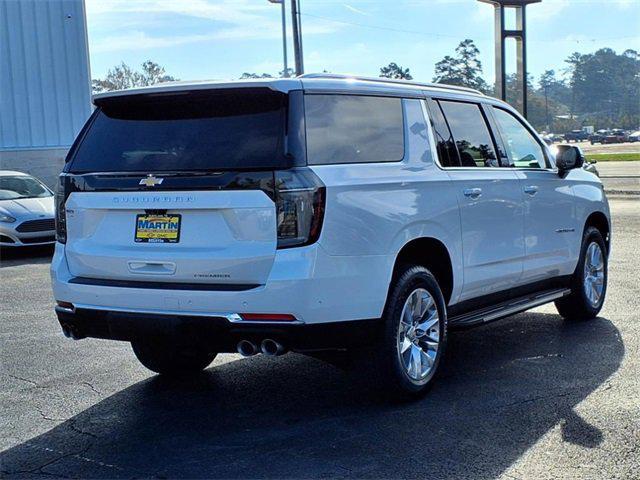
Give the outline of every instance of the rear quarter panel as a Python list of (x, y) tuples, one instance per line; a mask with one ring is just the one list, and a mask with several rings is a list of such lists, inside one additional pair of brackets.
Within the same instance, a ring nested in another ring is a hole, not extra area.
[(435, 165), (427, 127), (422, 112), (418, 117), (415, 108), (408, 111), (405, 107), (405, 157), (401, 162), (328, 165), (311, 166), (327, 187), (327, 201), (325, 219), (319, 243), (331, 256), (361, 256), (384, 257), (387, 264), (387, 276), (382, 279), (365, 279), (383, 284), (385, 293), (389, 285), (396, 256), (405, 244), (416, 238), (431, 237), (440, 240), (447, 248), (453, 263), (454, 283), (452, 302), (458, 297), (462, 285), (461, 240), (459, 211), (455, 193), (452, 189), (447, 173)]

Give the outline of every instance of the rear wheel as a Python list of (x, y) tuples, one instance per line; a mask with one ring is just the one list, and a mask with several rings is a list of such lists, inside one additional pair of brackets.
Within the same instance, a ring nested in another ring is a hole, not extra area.
[(141, 340), (132, 342), (132, 346), (134, 353), (138, 359), (144, 366), (150, 370), (160, 374), (175, 376), (187, 375), (199, 372), (206, 368), (215, 358), (217, 354), (192, 345), (175, 343), (167, 340)]
[(587, 227), (583, 239), (580, 257), (576, 270), (573, 276), (571, 285), (572, 293), (568, 296), (556, 301), (556, 306), (560, 315), (567, 319), (574, 320), (588, 320), (596, 317), (603, 306), (607, 287), (607, 259), (605, 242), (599, 230), (593, 227)]
[(384, 323), (383, 337), (377, 353), (377, 369), (390, 394), (401, 397), (414, 396), (426, 393), (431, 386), (439, 370), (444, 352), (447, 337), (445, 300), (434, 276), (422, 266), (410, 266), (403, 269), (397, 276), (389, 296), (383, 317)]

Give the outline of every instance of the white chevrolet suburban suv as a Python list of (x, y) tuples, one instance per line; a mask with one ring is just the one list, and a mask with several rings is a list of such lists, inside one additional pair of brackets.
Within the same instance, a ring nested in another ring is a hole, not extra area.
[(87, 337), (129, 341), (142, 364), (159, 374), (183, 374), (205, 369), (219, 352), (278, 355), (291, 351), (331, 358), (332, 352), (359, 352), (388, 391), (408, 395), (426, 392), (441, 366), (449, 328), (479, 325), (553, 301), (566, 319), (588, 319), (597, 316), (605, 299), (611, 226), (608, 204), (599, 178), (581, 167), (584, 160), (578, 147), (561, 146), (554, 155), (526, 121), (509, 105), (467, 88), (315, 73), (296, 78), (224, 83), (180, 83), (98, 95), (94, 99), (96, 109), (68, 154), (57, 192), (57, 243), (51, 270), (57, 315), (65, 335), (75, 339)]

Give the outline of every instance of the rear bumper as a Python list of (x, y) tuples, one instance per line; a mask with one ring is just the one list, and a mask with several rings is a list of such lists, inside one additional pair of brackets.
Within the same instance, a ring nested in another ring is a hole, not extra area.
[(52, 262), (51, 273), (55, 300), (71, 303), (78, 308), (103, 311), (121, 311), (161, 317), (178, 317), (191, 316), (216, 318), (220, 312), (274, 314), (289, 314), (295, 316), (299, 323), (307, 325), (376, 318), (381, 316), (393, 267), (393, 256), (329, 256), (319, 244), (293, 249), (278, 250), (267, 283), (258, 287), (234, 291), (227, 289), (185, 289), (183, 284), (172, 288), (169, 282), (165, 288), (151, 288), (147, 285), (115, 286), (89, 282), (77, 283), (67, 265), (63, 245), (58, 243)]
[(233, 323), (223, 316), (202, 316), (154, 314), (79, 308), (71, 311), (57, 307), (56, 311), (61, 327), (66, 335), (78, 339), (87, 337), (125, 341), (146, 340), (158, 338), (173, 338), (204, 346), (218, 352), (235, 352), (239, 341), (245, 339), (258, 344), (266, 338), (277, 340), (288, 349), (302, 352), (327, 350), (368, 345), (375, 341), (379, 333), (380, 320), (363, 320), (307, 325), (299, 323), (287, 324)]

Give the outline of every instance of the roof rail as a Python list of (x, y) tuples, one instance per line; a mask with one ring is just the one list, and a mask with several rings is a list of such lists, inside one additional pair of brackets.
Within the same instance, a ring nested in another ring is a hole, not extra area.
[(485, 96), (484, 93), (476, 89), (467, 87), (444, 84), (424, 82), (420, 82), (408, 80), (382, 77), (373, 77), (354, 75), (327, 73), (309, 73), (298, 76), (297, 78), (313, 78), (336, 79), (353, 79), (357, 80), (381, 83), (388, 83), (405, 85), (429, 88), (452, 90), (467, 92)]

